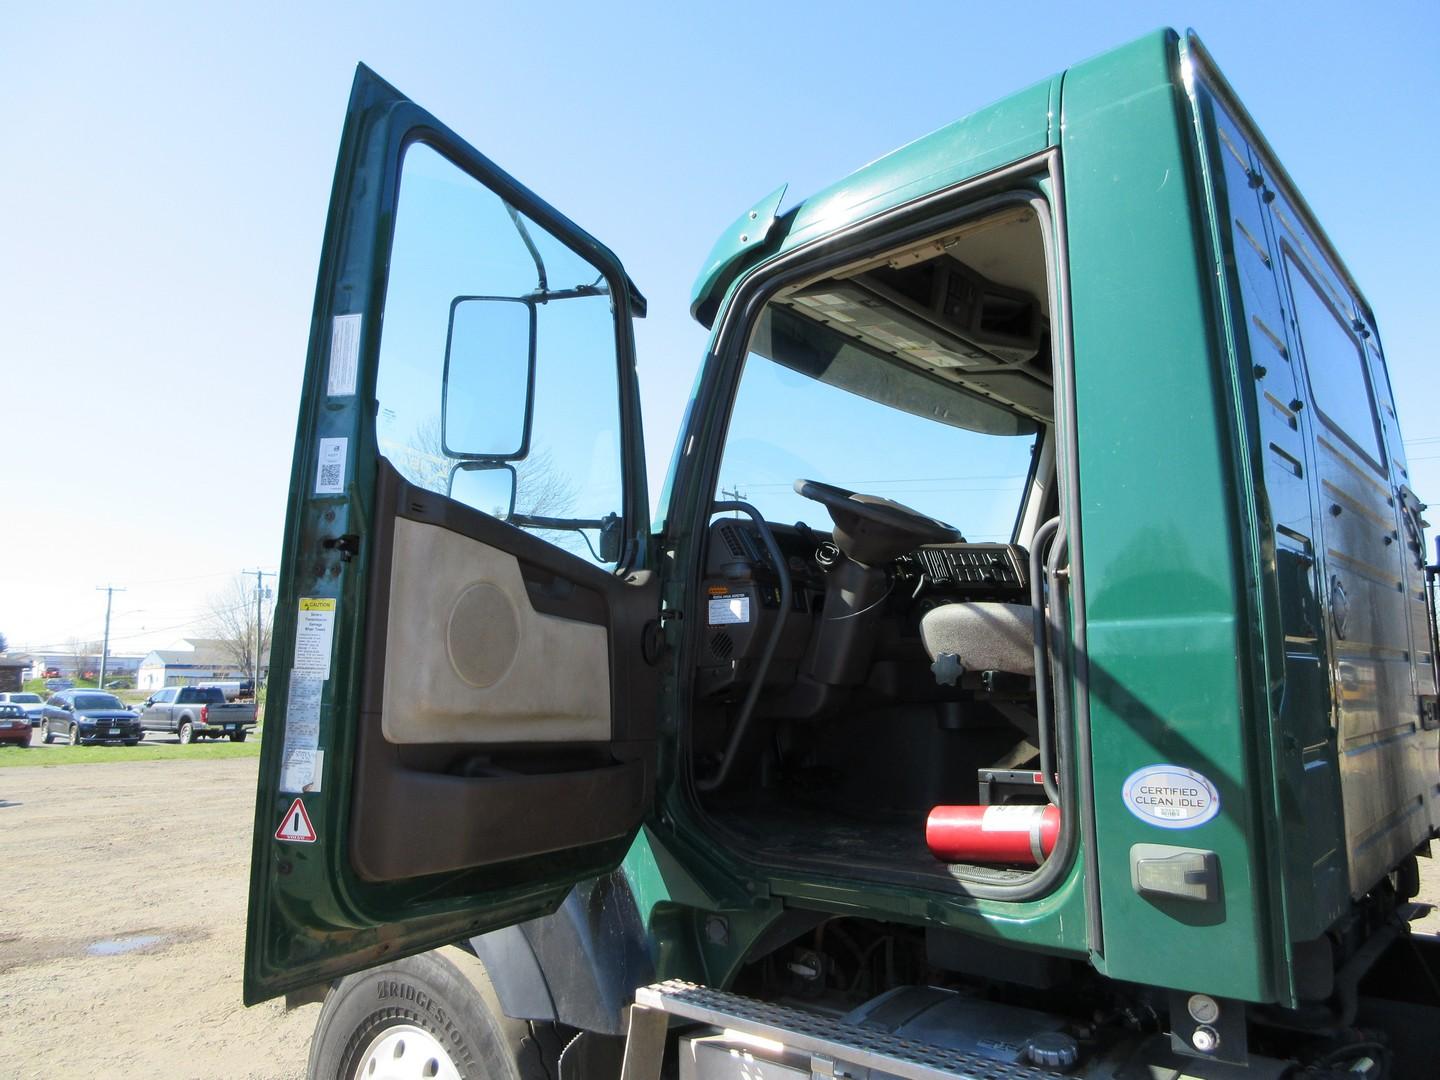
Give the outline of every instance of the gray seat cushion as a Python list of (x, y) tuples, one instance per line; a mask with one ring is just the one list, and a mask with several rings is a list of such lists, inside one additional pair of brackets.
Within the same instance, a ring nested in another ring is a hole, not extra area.
[(1033, 623), (1032, 609), (1028, 606), (988, 602), (961, 602), (943, 605), (928, 612), (921, 621), (921, 633), (924, 644), (933, 660), (944, 654), (955, 655), (967, 671), (993, 670), (1031, 676), (1035, 674)]

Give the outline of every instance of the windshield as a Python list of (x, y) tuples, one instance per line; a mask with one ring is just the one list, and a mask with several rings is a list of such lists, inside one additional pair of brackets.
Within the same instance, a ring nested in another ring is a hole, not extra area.
[(748, 354), (729, 428), (716, 499), (742, 499), (755, 505), (768, 520), (779, 523), (801, 522), (827, 533), (833, 527), (826, 509), (792, 490), (796, 479), (810, 479), (894, 500), (955, 526), (972, 542), (1008, 542), (1012, 537), (1037, 441), (1037, 424), (984, 401), (901, 369), (860, 349), (843, 346), (831, 354), (819, 378), (802, 371), (815, 370), (813, 340), (803, 351), (770, 330), (764, 318), (751, 345), (789, 363), (781, 364), (755, 350)]
[(77, 695), (75, 699), (75, 708), (83, 710), (124, 709), (123, 704), (114, 695), (93, 693)]
[(38, 695), (31, 693), (19, 693), (10, 695), (9, 700), (14, 703), (23, 704), (41, 703), (41, 699)]

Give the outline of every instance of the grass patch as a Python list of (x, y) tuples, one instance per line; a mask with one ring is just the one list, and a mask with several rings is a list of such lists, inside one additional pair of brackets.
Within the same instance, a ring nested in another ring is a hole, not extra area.
[(0, 767), (35, 766), (47, 767), (82, 764), (96, 764), (175, 759), (204, 760), (259, 757), (260, 741), (252, 739), (244, 743), (210, 742), (181, 745), (177, 743), (143, 743), (135, 747), (115, 746), (59, 746), (47, 748), (33, 747), (29, 748), (7, 747), (0, 748)]

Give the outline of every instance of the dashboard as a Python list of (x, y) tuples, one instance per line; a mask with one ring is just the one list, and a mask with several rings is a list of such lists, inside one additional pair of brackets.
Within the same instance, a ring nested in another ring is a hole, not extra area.
[[(705, 604), (704, 637), (698, 654), (702, 692), (722, 693), (747, 684), (753, 662), (760, 654), (779, 613), (781, 578), (755, 524), (744, 518), (721, 518), (710, 524), (702, 589)], [(1016, 544), (961, 543), (922, 546), (897, 558), (887, 569), (890, 589), (868, 618), (889, 626), (879, 636), (889, 641), (909, 642), (917, 660), (928, 664), (918, 637), (918, 621), (931, 608), (951, 602), (977, 599), (1029, 604), (1028, 554)], [(830, 535), (805, 526), (771, 524), (771, 531), (791, 577), (792, 597), (779, 645), (766, 678), (767, 685), (793, 682), (803, 668), (807, 650), (822, 621), (829, 570), (843, 558)]]

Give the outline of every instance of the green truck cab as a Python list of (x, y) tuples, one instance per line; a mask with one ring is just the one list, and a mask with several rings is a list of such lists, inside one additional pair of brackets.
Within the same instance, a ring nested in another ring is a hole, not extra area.
[(1082, 64), (914, 142), (791, 208), (780, 189), (743, 212), (704, 261), (691, 310), (712, 332), (652, 523), (631, 332), (646, 303), (613, 253), (362, 66), (350, 98), (322, 255), (297, 438), (275, 629), (275, 664), (255, 815), (245, 1001), (327, 999), (312, 1048), (311, 1075), (718, 1076), (1131, 1076), (1430, 1075), (1440, 1014), (1440, 949), (1411, 931), (1418, 866), (1440, 824), (1440, 723), (1421, 505), (1412, 491), (1373, 313), (1303, 200), (1197, 39), (1165, 31)]

